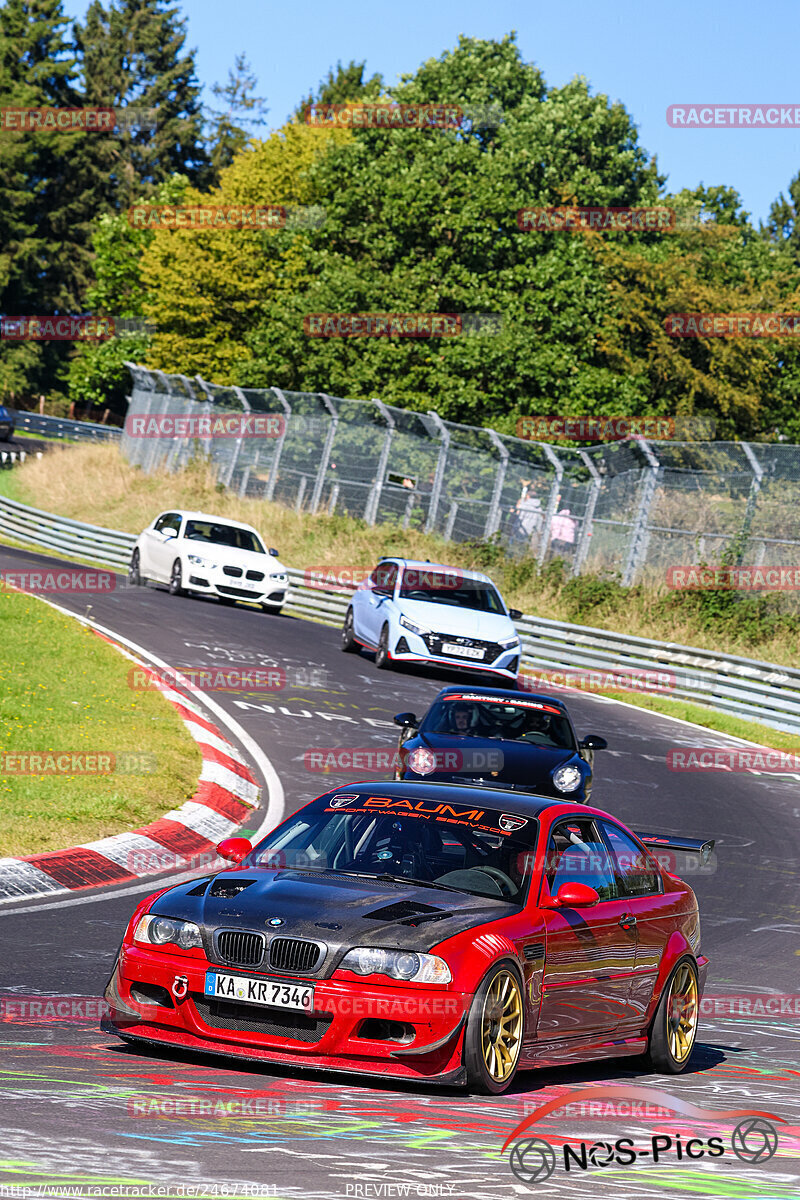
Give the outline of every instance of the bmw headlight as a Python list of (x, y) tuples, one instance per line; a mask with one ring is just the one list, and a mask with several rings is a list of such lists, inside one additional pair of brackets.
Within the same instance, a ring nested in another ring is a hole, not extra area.
[(520, 640), (518, 636), (513, 637), (505, 640), (500, 640), (499, 645), (504, 649), (509, 649), (519, 647), (520, 643)]
[(200, 930), (196, 923), (187, 921), (146, 914), (138, 922), (134, 932), (134, 941), (140, 944), (157, 946), (173, 944), (185, 949), (203, 946)]
[(428, 635), (431, 631), (425, 627), (416, 624), (411, 621), (405, 616), (401, 615), (399, 619), (399, 624), (413, 633), (419, 636), (423, 636)]
[(281, 572), (279, 573), (273, 573), (270, 575), (270, 579), (281, 582), (286, 582), (288, 577), (286, 573)]
[(211, 561), (200, 556), (190, 554), (187, 556), (189, 562), (195, 565), (207, 568), (214, 568), (215, 564)]
[(552, 777), (555, 787), (560, 791), (566, 793), (570, 793), (576, 790), (580, 785), (582, 781), (582, 776), (581, 772), (577, 766), (567, 764), (556, 769), (553, 773)]
[(382, 974), (398, 980), (442, 984), (451, 982), (452, 976), (448, 965), (439, 957), (431, 954), (363, 947), (357, 947), (347, 952), (339, 967), (363, 975)]

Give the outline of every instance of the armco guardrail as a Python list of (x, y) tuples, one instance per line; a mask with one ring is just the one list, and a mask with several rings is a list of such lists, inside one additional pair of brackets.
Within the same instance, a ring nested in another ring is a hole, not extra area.
[[(523, 645), (522, 667), (533, 671), (576, 669), (605, 672), (620, 668), (670, 672), (675, 685), (664, 694), (769, 725), (775, 728), (800, 734), (800, 670), (736, 656), (724, 656), (698, 648), (615, 633), (526, 615), (516, 623)], [(0, 498), (0, 536), (124, 570), (136, 539), (133, 535), (82, 523)], [(304, 619), (340, 627), (353, 589), (344, 585), (334, 591), (309, 584), (306, 572), (289, 567), (290, 589), (285, 611)]]
[(41, 415), (37, 413), (10, 410), (13, 414), (17, 429), (50, 437), (71, 440), (107, 441), (120, 439), (122, 435), (122, 428), (95, 423)]

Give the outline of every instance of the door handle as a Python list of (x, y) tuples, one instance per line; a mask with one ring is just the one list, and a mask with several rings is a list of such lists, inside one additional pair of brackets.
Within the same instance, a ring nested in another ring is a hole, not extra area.
[(624, 929), (635, 928), (637, 923), (637, 919), (635, 915), (631, 914), (624, 914), (619, 920), (619, 925)]

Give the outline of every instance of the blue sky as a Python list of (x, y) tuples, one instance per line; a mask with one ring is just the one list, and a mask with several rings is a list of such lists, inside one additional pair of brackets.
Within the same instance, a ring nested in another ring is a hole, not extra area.
[[(579, 73), (587, 77), (593, 90), (623, 103), (638, 126), (641, 145), (656, 157), (670, 189), (719, 184), (736, 187), (755, 220), (765, 219), (771, 203), (800, 170), (800, 130), (669, 129), (665, 115), (668, 105), (682, 102), (800, 104), (798, 69), (800, 0), (695, 2), (675, 0), (646, 4), (628, 0), (491, 0), (398, 0), (386, 2), (293, 0), (176, 0), (188, 20), (188, 42), (197, 49), (198, 78), (206, 85), (225, 79), (236, 54), (244, 50), (259, 80), (259, 93), (268, 99), (270, 125), (281, 125), (301, 97), (314, 89), (336, 61), (366, 60), (368, 73), (381, 72), (388, 84), (456, 44), (458, 34), (496, 39), (515, 28), (523, 58), (538, 65), (549, 85), (561, 85)], [(83, 16), (87, 0), (64, 0), (69, 16)]]

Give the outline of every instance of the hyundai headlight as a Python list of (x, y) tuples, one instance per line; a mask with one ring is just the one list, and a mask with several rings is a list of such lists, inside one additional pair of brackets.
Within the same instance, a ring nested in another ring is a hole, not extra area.
[(190, 554), (187, 556), (189, 562), (195, 565), (207, 568), (214, 568), (215, 564), (211, 561), (200, 556)]
[(140, 944), (161, 946), (173, 944), (185, 949), (203, 946), (200, 930), (197, 923), (147, 914), (140, 918), (134, 932), (134, 941)]
[(519, 637), (515, 635), (514, 637), (504, 640), (500, 640), (499, 645), (504, 649), (509, 649), (517, 647), (520, 645), (520, 641)]
[(414, 623), (402, 614), (399, 619), (399, 624), (413, 633), (419, 636), (423, 636), (428, 635), (431, 631), (425, 627)]
[(576, 790), (580, 785), (582, 781), (582, 774), (578, 767), (574, 765), (565, 765), (556, 769), (553, 773), (552, 777), (555, 787), (560, 791), (566, 793), (570, 793)]
[(357, 947), (347, 952), (339, 967), (363, 975), (382, 974), (398, 980), (442, 984), (451, 982), (452, 976), (448, 966), (440, 957), (429, 954), (364, 947)]

